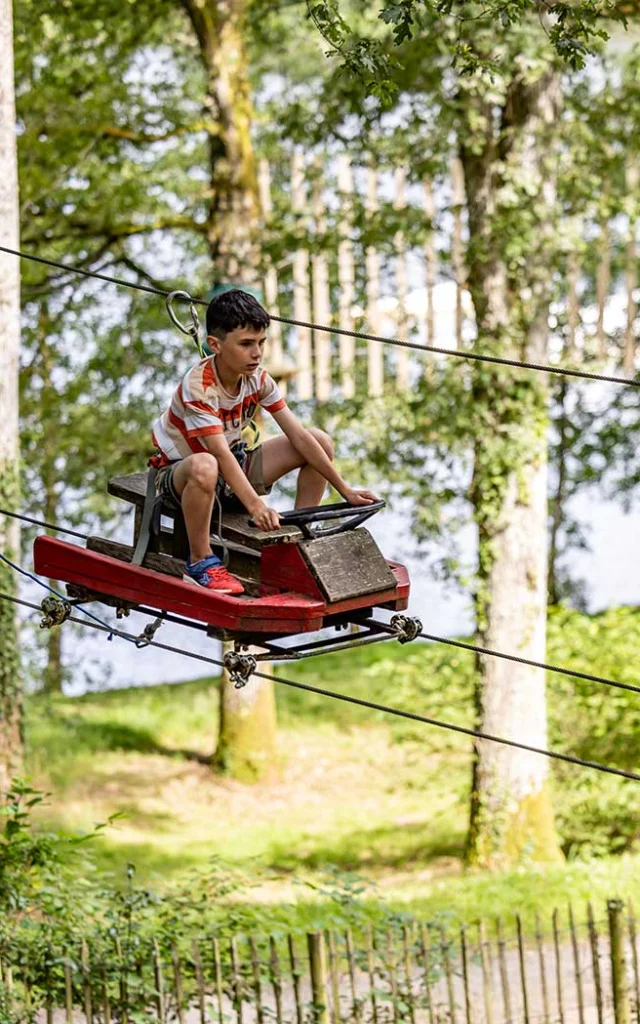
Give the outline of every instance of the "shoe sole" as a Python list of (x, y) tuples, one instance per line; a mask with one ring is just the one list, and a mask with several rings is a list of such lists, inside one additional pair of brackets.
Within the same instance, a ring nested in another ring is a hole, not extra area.
[(236, 591), (229, 589), (223, 589), (207, 587), (204, 587), (191, 577), (186, 574), (183, 574), (182, 580), (195, 586), (204, 589), (217, 593), (227, 595), (239, 595), (240, 593), (244, 593), (244, 587), (242, 591)]

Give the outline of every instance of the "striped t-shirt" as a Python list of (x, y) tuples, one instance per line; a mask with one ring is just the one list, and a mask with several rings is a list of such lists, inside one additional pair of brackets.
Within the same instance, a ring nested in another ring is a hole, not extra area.
[(155, 422), (153, 428), (153, 442), (161, 454), (157, 464), (161, 466), (205, 450), (202, 438), (214, 434), (223, 434), (230, 446), (241, 439), (242, 430), (252, 418), (258, 406), (271, 413), (284, 409), (286, 405), (273, 378), (263, 369), (241, 379), (239, 394), (233, 396), (227, 392), (217, 378), (213, 356), (209, 356), (187, 371), (174, 394), (169, 408)]

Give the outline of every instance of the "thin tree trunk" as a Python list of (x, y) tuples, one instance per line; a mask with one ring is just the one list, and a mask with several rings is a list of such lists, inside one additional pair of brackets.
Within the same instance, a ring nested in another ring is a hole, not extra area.
[(599, 257), (596, 275), (596, 290), (598, 314), (596, 330), (598, 358), (605, 361), (607, 354), (607, 341), (604, 324), (605, 309), (609, 291), (611, 276), (610, 232), (607, 219), (603, 218), (601, 222), (601, 231), (598, 245)]
[[(408, 286), (406, 243), (404, 231), (398, 230), (394, 238), (395, 259), (396, 309), (396, 328), (398, 338), (402, 341), (408, 341), (408, 320), (406, 307)], [(399, 346), (395, 354), (396, 388), (403, 393), (409, 388), (409, 365), (408, 350)], [(404, 167), (396, 167), (394, 177), (394, 207), (400, 211), (406, 209), (406, 172)]]
[[(379, 325), (378, 321), (380, 292), (380, 257), (375, 245), (368, 245), (366, 251), (366, 313), (367, 333), (379, 333)], [(370, 341), (367, 343), (368, 361), (368, 392), (371, 397), (383, 395), (384, 383), (384, 366), (383, 345)], [(372, 217), (378, 212), (378, 175), (374, 166), (369, 166), (367, 173), (367, 185), (366, 208), (368, 217)]]
[[(353, 244), (351, 237), (353, 217), (353, 175), (349, 158), (346, 154), (341, 154), (338, 159), (338, 188), (341, 203), (340, 236), (338, 251), (339, 305), (339, 325), (346, 330), (354, 330), (353, 307), (355, 300), (355, 270)], [(354, 372), (355, 354), (355, 338), (340, 336), (340, 361), (342, 394), (344, 398), (353, 398), (355, 394), (355, 376)]]
[[(432, 183), (430, 179), (425, 179), (423, 185), (424, 208), (428, 224), (424, 244), (426, 299), (426, 345), (435, 346), (435, 340), (434, 290), (436, 273), (436, 251), (434, 241), (435, 204)], [(430, 362), (428, 358), (425, 362), (425, 373), (430, 374)]]
[[(293, 285), (294, 319), (308, 323), (311, 318), (309, 287), (309, 254), (306, 247), (296, 249), (293, 256)], [(296, 395), (301, 400), (307, 400), (313, 397), (312, 359), (311, 332), (309, 328), (297, 326), (297, 360)], [(292, 209), (303, 219), (306, 211), (306, 202), (304, 178), (305, 167), (303, 154), (299, 150), (295, 150), (292, 159), (291, 182), (291, 191)]]
[[(58, 515), (58, 499), (56, 489), (57, 474), (56, 467), (57, 451), (55, 433), (48, 429), (43, 436), (41, 448), (41, 477), (44, 494), (44, 519), (48, 522), (56, 522)], [(54, 627), (46, 631), (47, 658), (43, 676), (43, 688), (47, 693), (61, 693), (63, 672), (62, 653), (62, 628)], [(39, 362), (42, 376), (43, 404), (46, 404), (53, 388), (52, 373), (52, 350), (48, 342), (48, 335), (51, 325), (47, 298), (41, 300), (38, 321), (38, 340)], [(57, 590), (59, 586), (58, 580), (50, 579), (48, 585)], [(55, 531), (48, 530), (49, 535), (55, 535)]]
[[(18, 365), (20, 330), (19, 265), (17, 259), (6, 254), (0, 254), (0, 414), (0, 506), (18, 511), (19, 501)], [(13, 66), (12, 0), (0, 0), (0, 237), (5, 245), (12, 248), (19, 248), (18, 209), (18, 187)], [(19, 648), (16, 609), (12, 603), (3, 599), (0, 603), (0, 801), (9, 789), (11, 779), (22, 765), (21, 688)], [(17, 521), (0, 515), (0, 551), (13, 561), (19, 559), (19, 533)], [(0, 563), (0, 591), (11, 594), (17, 593), (16, 574), (4, 563)]]
[(640, 168), (630, 157), (626, 170), (626, 183), (627, 193), (632, 199), (632, 209), (630, 214), (626, 250), (625, 273), (626, 303), (627, 301), (623, 357), (623, 369), (627, 375), (633, 376), (635, 372), (636, 349), (635, 321), (637, 313), (637, 304), (635, 300), (635, 292), (638, 282), (637, 262), (638, 262), (636, 203), (635, 198), (640, 178)]
[(557, 423), (557, 427), (559, 434), (556, 463), (557, 480), (552, 504), (549, 543), (547, 591), (549, 604), (554, 605), (558, 604), (560, 600), (559, 583), (558, 578), (559, 536), (564, 520), (566, 493), (567, 458), (569, 454), (567, 439), (568, 420), (566, 406), (568, 387), (566, 379), (562, 378), (558, 390), (558, 401), (560, 412)]
[[(206, 235), (215, 275), (228, 281), (249, 284), (257, 284), (259, 260), (258, 246), (260, 214), (256, 161), (251, 137), (252, 109), (248, 71), (243, 35), (246, 10), (246, 0), (182, 0), (196, 35), (206, 76), (205, 110), (212, 120), (209, 138), (210, 199), (207, 212)], [(268, 772), (274, 761), (276, 741), (275, 699), (272, 682), (253, 678), (244, 691), (236, 691), (224, 672), (221, 684), (221, 726), (214, 761), (237, 778), (254, 779)]]
[(251, 134), (253, 112), (243, 36), (247, 0), (182, 0), (196, 35), (206, 76), (205, 116), (211, 119), (211, 130), (208, 134), (210, 195), (207, 213), (206, 236), (215, 273), (219, 279), (255, 285), (258, 275), (258, 258), (259, 204), (256, 163)]
[[(323, 249), (324, 241), (323, 237), (326, 231), (326, 217), (322, 192), (323, 183), (322, 174), (322, 166), (319, 162), (316, 166), (316, 176), (314, 181), (312, 202), (313, 208), (314, 230), (318, 240), (311, 258), (312, 266), (313, 300), (313, 318), (316, 323), (328, 325), (331, 321), (331, 307), (329, 283), (329, 264), (327, 252)], [(331, 337), (326, 331), (314, 331), (314, 341), (316, 396), (318, 402), (326, 402), (331, 396)]]
[(452, 261), (456, 287), (455, 316), (455, 330), (456, 348), (461, 350), (463, 339), (463, 319), (462, 296), (465, 277), (463, 251), (463, 212), (465, 197), (464, 171), (459, 157), (455, 157), (451, 162), (453, 225), (452, 250)]
[[(273, 682), (252, 677), (244, 688), (236, 689), (225, 671), (221, 677), (220, 694), (220, 727), (219, 740), (214, 759), (214, 766), (225, 774), (243, 782), (250, 783), (273, 778), (277, 775), (277, 754), (276, 735), (277, 731), (276, 708)], [(271, 666), (260, 664), (260, 672), (269, 672)]]
[[(276, 320), (272, 320), (269, 329), (265, 357), (265, 364), (270, 372), (283, 370), (282, 324)], [(259, 169), (259, 181), (260, 203), (264, 226), (270, 226), (272, 218), (271, 182), (270, 169), (267, 160), (263, 158), (260, 162)], [(266, 304), (268, 311), (274, 315), (279, 316), (278, 293), (278, 274), (275, 266), (269, 265), (266, 270), (264, 284)]]
[[(474, 404), (479, 424), (471, 495), (479, 540), (479, 566), (476, 602), (478, 635), (483, 645), (541, 661), (545, 659), (547, 558), (547, 443), (548, 399), (546, 382), (480, 366), (474, 373)], [(502, 249), (502, 233), (494, 227), (502, 169), (518, 168), (530, 187), (535, 181), (542, 208), (551, 217), (555, 197), (552, 174), (545, 164), (543, 134), (554, 127), (559, 114), (559, 82), (551, 70), (533, 85), (513, 81), (505, 106), (500, 137), (495, 138), (490, 107), (479, 110), (487, 127), (484, 147), (461, 148), (469, 210), (469, 285), (476, 310), (479, 343), (483, 349), (543, 361), (548, 341), (547, 236), (542, 221), (527, 272), (531, 298), (522, 298), (522, 282), (510, 280)], [(559, 853), (548, 786), (548, 764), (543, 757), (481, 740), (475, 749), (468, 856), (471, 863), (494, 869), (516, 863), (524, 854), (535, 859), (558, 859)], [(480, 657), (476, 702), (479, 726), (485, 731), (544, 748), (547, 742), (545, 682), (542, 670)]]

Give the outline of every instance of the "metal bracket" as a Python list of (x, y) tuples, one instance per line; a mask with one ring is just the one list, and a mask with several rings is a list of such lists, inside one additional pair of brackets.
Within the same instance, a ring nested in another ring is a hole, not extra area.
[(146, 625), (136, 640), (136, 648), (141, 649), (149, 645), (154, 638), (156, 633), (165, 620), (163, 616), (158, 616), (153, 622)]
[(398, 642), (402, 644), (415, 640), (422, 630), (422, 623), (420, 619), (400, 614), (395, 614), (390, 621), (390, 625), (395, 632)]
[(253, 656), (234, 652), (226, 652), (223, 657), (223, 663), (236, 689), (243, 688), (247, 683), (252, 673), (256, 670), (257, 664), (256, 660)]
[(45, 613), (40, 622), (40, 629), (52, 628), (65, 622), (71, 614), (72, 608), (69, 603), (54, 596), (48, 596), (43, 599), (41, 603), (41, 610)]

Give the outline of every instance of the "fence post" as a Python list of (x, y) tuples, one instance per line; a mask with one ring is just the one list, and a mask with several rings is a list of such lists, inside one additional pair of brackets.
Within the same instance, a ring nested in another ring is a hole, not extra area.
[(89, 1024), (93, 1021), (91, 984), (90, 979), (90, 972), (89, 949), (87, 941), (84, 937), (81, 944), (81, 958), (84, 1001), (84, 1010), (86, 1019)]
[(293, 936), (289, 933), (288, 940), (288, 944), (294, 994), (295, 999), (297, 1024), (304, 1024), (304, 1010), (301, 996), (300, 983), (301, 974), (296, 954)]
[(630, 1024), (629, 1004), (626, 983), (623, 941), (623, 902), (619, 900), (610, 900), (607, 904), (609, 927), (613, 1001), (614, 1005), (614, 1016), (615, 1024)]
[(311, 983), (314, 1024), (330, 1024), (327, 1001), (327, 974), (324, 937), (322, 932), (314, 932), (307, 935), (311, 977)]
[(584, 999), (582, 987), (582, 971), (579, 953), (579, 948), (571, 903), (568, 906), (568, 915), (573, 955), (576, 986), (579, 1016), (579, 1024), (585, 1024), (584, 1007)]
[(161, 958), (159, 947), (156, 939), (154, 936), (152, 945), (153, 955), (153, 962), (156, 1010), (159, 1024), (165, 1024), (166, 1018), (164, 994), (164, 989)]

